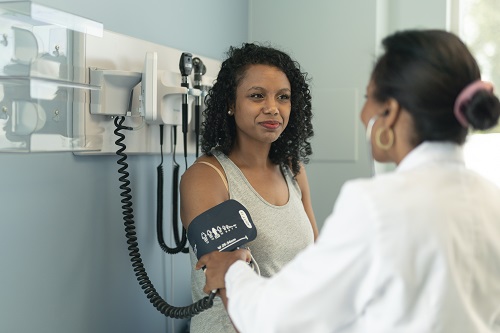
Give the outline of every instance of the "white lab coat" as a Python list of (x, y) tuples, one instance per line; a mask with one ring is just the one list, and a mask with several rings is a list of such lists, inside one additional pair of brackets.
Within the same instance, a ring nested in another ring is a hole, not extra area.
[(443, 332), (448, 333), (475, 333), (500, 332), (500, 189), (465, 167), (460, 146), (446, 143), (424, 143), (413, 150), (402, 162), (394, 172), (366, 179), (347, 182), (342, 189), (332, 213), (328, 218), (316, 243), (307, 248), (277, 274), (269, 279), (259, 277), (242, 261), (233, 264), (226, 275), (226, 285), (229, 302), (228, 310), (234, 324), (242, 333), (249, 332), (320, 333), (324, 332), (411, 333)]

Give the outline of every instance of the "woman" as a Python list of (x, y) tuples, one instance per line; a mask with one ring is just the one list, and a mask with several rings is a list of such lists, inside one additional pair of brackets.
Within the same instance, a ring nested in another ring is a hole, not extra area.
[(500, 332), (500, 189), (465, 166), (461, 146), (464, 142), (469, 128), (486, 129), (497, 124), (500, 113), (500, 104), (489, 83), (481, 81), (478, 65), (465, 45), (453, 34), (438, 30), (414, 30), (395, 33), (383, 40), (385, 52), (378, 60), (372, 73), (361, 118), (366, 127), (376, 161), (397, 163), (395, 172), (379, 175), (374, 178), (349, 181), (344, 186), (318, 240), (270, 279), (259, 278), (240, 260), (248, 260), (248, 253), (244, 250), (227, 253), (210, 253), (201, 258), (196, 268), (206, 265), (206, 290), (227, 287), (228, 312), (240, 332), (442, 332), (465, 333)]
[[(312, 152), (308, 141), (313, 134), (311, 119), (311, 100), (306, 75), (301, 72), (299, 66), (286, 54), (273, 48), (245, 43), (241, 48), (230, 48), (227, 59), (222, 63), (220, 71), (206, 101), (201, 147), (204, 154), (183, 175), (181, 181), (181, 219), (186, 230), (194, 218), (209, 209), (229, 199), (236, 199), (248, 209), (258, 231), (257, 238), (248, 244), (263, 276), (269, 277), (277, 272), (300, 251), (313, 242), (318, 234), (311, 203), (309, 187), (303, 163), (308, 161), (308, 157)], [(191, 323), (191, 333), (236, 332), (219, 298), (215, 299), (213, 307), (194, 317)], [(192, 270), (192, 294), (195, 301), (205, 296), (203, 292), (205, 277), (201, 271)], [(191, 250), (190, 256), (194, 267), (197, 259)]]

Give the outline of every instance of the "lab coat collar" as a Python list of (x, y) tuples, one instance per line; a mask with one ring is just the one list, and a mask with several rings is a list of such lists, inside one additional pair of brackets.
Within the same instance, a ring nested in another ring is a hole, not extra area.
[(408, 170), (419, 166), (425, 164), (438, 162), (439, 163), (453, 163), (464, 164), (463, 147), (455, 143), (447, 142), (424, 142), (413, 149), (401, 162), (396, 169), (397, 172)]

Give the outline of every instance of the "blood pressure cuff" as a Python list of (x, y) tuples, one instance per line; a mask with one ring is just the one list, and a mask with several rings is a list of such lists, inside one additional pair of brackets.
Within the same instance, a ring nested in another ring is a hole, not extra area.
[(187, 236), (194, 253), (198, 259), (205, 254), (214, 251), (231, 251), (255, 239), (257, 235), (257, 231), (248, 211), (240, 202), (230, 199), (204, 212), (195, 218), (188, 227), (187, 232)]

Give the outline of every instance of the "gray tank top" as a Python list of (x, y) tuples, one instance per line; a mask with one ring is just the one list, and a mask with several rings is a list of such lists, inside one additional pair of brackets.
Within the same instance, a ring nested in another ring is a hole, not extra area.
[[(280, 206), (273, 205), (264, 200), (251, 185), (238, 167), (225, 155), (215, 149), (212, 152), (224, 169), (228, 183), (229, 191), (229, 197), (242, 203), (249, 211), (257, 230), (257, 238), (246, 245), (251, 249), (252, 254), (260, 269), (261, 275), (265, 277), (271, 276), (277, 272), (299, 252), (314, 242), (314, 237), (312, 227), (301, 201), (301, 193), (298, 183), (293, 179), (293, 175), (288, 166), (281, 169), (288, 186), (289, 198), (287, 204)], [(220, 299), (216, 296), (213, 307), (191, 318), (191, 333), (236, 333), (234, 329)], [(205, 283), (205, 277), (202, 270), (193, 270), (197, 260), (190, 247), (190, 257), (193, 268), (191, 279), (193, 302), (206, 296), (202, 290)]]

